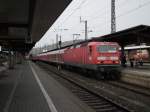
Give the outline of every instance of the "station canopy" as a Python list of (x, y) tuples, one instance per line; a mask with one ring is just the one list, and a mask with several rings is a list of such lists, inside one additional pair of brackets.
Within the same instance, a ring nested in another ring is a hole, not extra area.
[(45, 33), (51, 26), (64, 10), (72, 0), (0, 0), (0, 45), (3, 48), (14, 50), (22, 52), (28, 52), (35, 44)]
[(140, 45), (142, 43), (147, 43), (145, 44), (150, 45), (150, 26), (144, 25), (140, 25), (135, 27), (130, 28), (120, 31), (119, 31), (115, 33), (102, 36), (98, 37), (95, 37), (91, 39), (94, 41), (103, 41), (118, 42), (119, 44), (119, 45), (124, 47), (125, 46), (134, 44), (136, 45)]

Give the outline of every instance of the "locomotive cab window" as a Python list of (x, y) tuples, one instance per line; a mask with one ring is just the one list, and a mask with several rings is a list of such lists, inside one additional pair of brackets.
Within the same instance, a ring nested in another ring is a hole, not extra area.
[(100, 45), (102, 46), (97, 46), (97, 51), (100, 52), (116, 52), (118, 48), (116, 47), (118, 46), (105, 45)]

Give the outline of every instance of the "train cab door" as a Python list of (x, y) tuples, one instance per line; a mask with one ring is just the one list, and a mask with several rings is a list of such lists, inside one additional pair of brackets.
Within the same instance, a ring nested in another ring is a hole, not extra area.
[(85, 64), (86, 63), (85, 58), (86, 58), (85, 51), (85, 47), (83, 47), (82, 50), (82, 64)]
[(88, 59), (87, 57), (88, 63), (90, 63), (92, 62), (92, 46), (88, 46)]
[(82, 54), (81, 52), (82, 56), (82, 64), (86, 64), (87, 53), (87, 49), (86, 45), (88, 44), (85, 43), (83, 44), (82, 45)]

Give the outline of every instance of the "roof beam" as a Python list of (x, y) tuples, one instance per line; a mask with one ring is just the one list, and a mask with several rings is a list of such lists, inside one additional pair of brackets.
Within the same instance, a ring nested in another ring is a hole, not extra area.
[(29, 25), (26, 23), (0, 23), (0, 27), (23, 27), (27, 28)]

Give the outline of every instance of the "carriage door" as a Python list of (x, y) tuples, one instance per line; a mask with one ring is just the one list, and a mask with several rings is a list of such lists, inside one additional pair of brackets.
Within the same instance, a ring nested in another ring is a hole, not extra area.
[(82, 64), (85, 64), (86, 62), (86, 47), (87, 49), (86, 44), (85, 42), (83, 45), (82, 43), (82, 57), (81, 55), (82, 59)]
[(88, 49), (88, 57), (87, 57), (89, 61), (90, 64), (92, 60), (92, 46), (89, 46)]

